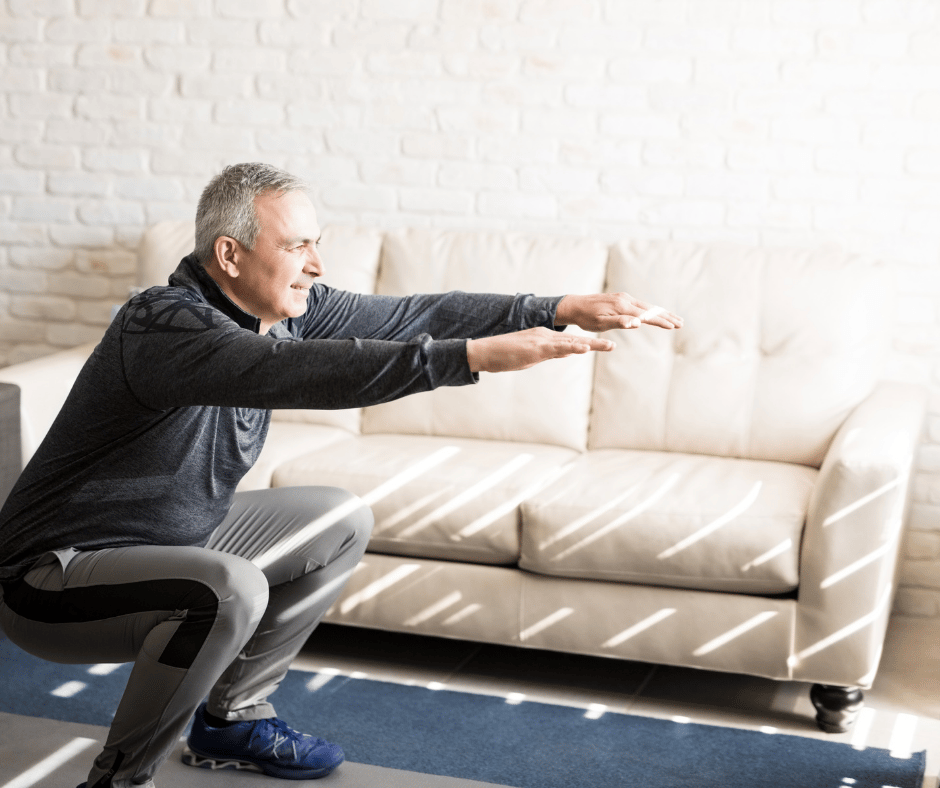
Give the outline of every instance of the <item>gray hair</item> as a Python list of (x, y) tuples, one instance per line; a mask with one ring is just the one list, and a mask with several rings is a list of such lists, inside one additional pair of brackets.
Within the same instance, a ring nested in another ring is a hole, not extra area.
[(252, 250), (261, 228), (255, 209), (254, 198), (269, 192), (308, 191), (308, 184), (300, 178), (267, 164), (254, 162), (231, 165), (225, 168), (209, 182), (203, 191), (197, 207), (195, 226), (195, 255), (204, 265), (212, 258), (215, 240), (221, 236), (232, 237), (248, 249)]

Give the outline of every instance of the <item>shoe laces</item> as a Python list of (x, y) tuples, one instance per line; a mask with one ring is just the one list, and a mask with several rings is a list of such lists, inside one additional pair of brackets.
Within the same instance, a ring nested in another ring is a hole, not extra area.
[(278, 718), (270, 718), (259, 721), (251, 735), (250, 746), (263, 758), (288, 759), (295, 762), (306, 756), (312, 755), (315, 749), (329, 744), (324, 740), (292, 729), (282, 720)]

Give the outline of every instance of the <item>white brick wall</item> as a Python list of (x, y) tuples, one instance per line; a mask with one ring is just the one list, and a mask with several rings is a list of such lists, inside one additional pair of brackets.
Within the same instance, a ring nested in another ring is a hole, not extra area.
[(888, 375), (925, 384), (931, 392), (930, 415), (921, 449), (897, 610), (908, 614), (940, 617), (940, 98), (940, 1), (917, 0), (0, 0), (0, 364), (17, 362), (97, 337), (133, 279), (134, 247), (145, 225), (164, 218), (191, 218), (201, 186), (224, 163), (261, 158), (312, 178), (322, 221), (488, 228), (588, 234), (609, 241), (627, 236), (738, 240), (767, 245), (808, 245), (831, 241), (885, 258), (897, 270), (902, 305)]

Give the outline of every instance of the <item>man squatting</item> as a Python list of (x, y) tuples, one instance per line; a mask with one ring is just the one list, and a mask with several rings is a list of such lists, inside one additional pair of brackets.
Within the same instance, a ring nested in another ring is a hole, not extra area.
[[(344, 760), (340, 746), (294, 731), (278, 718), (267, 700), (363, 555), (373, 524), (371, 511), (345, 490), (326, 487), (281, 488), (235, 494), (235, 487), (260, 454), (273, 408), (358, 408), (437, 388), (474, 384), (481, 373), (520, 370), (554, 357), (613, 349), (610, 340), (567, 335), (558, 330), (573, 324), (591, 332), (649, 324), (666, 329), (681, 327), (681, 318), (622, 293), (547, 297), (451, 293), (396, 297), (347, 293), (315, 282), (324, 270), (317, 250), (320, 228), (303, 180), (262, 163), (228, 166), (206, 186), (197, 208), (195, 251), (182, 260), (167, 284), (136, 295), (122, 308), (85, 364), (57, 418), (0, 511), (0, 625), (12, 642), (40, 658), (63, 663), (135, 662), (105, 743), (86, 779), (91, 788), (147, 787), (192, 718), (193, 725), (183, 757), (187, 764), (212, 768), (249, 768), (284, 779), (324, 777)], [(325, 527), (304, 528), (340, 505), (352, 513)]]

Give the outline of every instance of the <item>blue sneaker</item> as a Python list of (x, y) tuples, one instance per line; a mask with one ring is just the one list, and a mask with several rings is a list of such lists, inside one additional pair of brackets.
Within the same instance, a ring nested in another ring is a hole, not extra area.
[(212, 770), (229, 769), (255, 771), (274, 777), (290, 779), (313, 779), (326, 776), (344, 761), (344, 753), (340, 747), (322, 739), (294, 731), (278, 718), (239, 722), (223, 728), (210, 727), (204, 720), (205, 702), (196, 711), (191, 731), (182, 755), (183, 764)]

